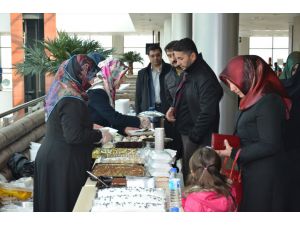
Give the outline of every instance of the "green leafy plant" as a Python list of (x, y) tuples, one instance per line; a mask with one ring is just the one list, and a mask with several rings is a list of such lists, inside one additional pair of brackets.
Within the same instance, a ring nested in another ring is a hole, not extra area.
[(113, 49), (106, 50), (102, 46), (98, 41), (90, 40), (82, 40), (76, 35), (72, 36), (65, 32), (58, 32), (58, 36), (52, 40), (48, 40), (37, 42), (37, 44), (31, 47), (23, 47), (25, 54), (25, 58), (24, 62), (14, 65), (18, 74), (25, 75), (45, 74), (48, 72), (52, 75), (56, 73), (61, 63), (76, 54), (86, 54), (90, 52), (97, 52), (101, 54), (106, 58), (113, 53)]
[(122, 62), (124, 62), (128, 63), (129, 71), (128, 69), (128, 74), (131, 75), (133, 74), (133, 64), (134, 62), (138, 62), (143, 64), (143, 59), (140, 54), (140, 53), (133, 51), (128, 51), (130, 52), (123, 53), (120, 58)]

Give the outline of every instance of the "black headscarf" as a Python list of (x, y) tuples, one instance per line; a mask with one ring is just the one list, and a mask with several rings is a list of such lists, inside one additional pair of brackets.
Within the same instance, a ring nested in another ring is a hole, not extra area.
[(287, 150), (295, 149), (299, 149), (300, 151), (300, 139), (298, 133), (299, 133), (300, 121), (300, 69), (298, 66), (298, 69), (294, 75), (291, 78), (282, 80), (281, 81), (292, 101), (292, 107), (290, 113), (290, 118), (287, 123), (286, 138)]

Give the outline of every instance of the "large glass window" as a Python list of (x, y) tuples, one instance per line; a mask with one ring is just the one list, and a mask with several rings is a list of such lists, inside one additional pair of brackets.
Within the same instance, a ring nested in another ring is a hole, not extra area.
[(112, 47), (112, 35), (100, 35), (92, 34), (94, 35), (90, 35), (90, 39), (92, 40), (99, 41), (97, 42), (101, 43), (102, 47), (106, 48), (107, 49), (111, 49)]
[(134, 63), (133, 66), (133, 73), (136, 74), (137, 74), (138, 70), (139, 70), (148, 65), (150, 61), (148, 55), (146, 55), (146, 51), (145, 49), (146, 43), (152, 43), (152, 39), (153, 39), (152, 35), (124, 35), (124, 53), (130, 51), (135, 51), (139, 53), (143, 59), (143, 64), (141, 63)]
[[(112, 47), (112, 35), (105, 35), (95, 34), (81, 33), (77, 33), (76, 32), (77, 37), (83, 40), (91, 40), (98, 41), (101, 45), (103, 48), (107, 49), (111, 49)], [(74, 35), (75, 33), (71, 33), (69, 34)]]
[(263, 58), (267, 63), (269, 62), (269, 58), (271, 58), (273, 67), (276, 61), (281, 68), (284, 61), (285, 62), (288, 56), (289, 52), (288, 46), (289, 44), (289, 38), (287, 37), (250, 37), (250, 46), (249, 53), (257, 55)]
[(11, 35), (7, 35), (3, 34), (4, 35), (0, 35), (0, 44), (1, 48), (4, 47), (11, 47)]
[(11, 35), (3, 33), (1, 34), (0, 32), (0, 66), (2, 69), (2, 84), (3, 88), (7, 90), (12, 88), (12, 63), (11, 40)]
[(250, 37), (250, 48), (272, 48), (272, 37)]

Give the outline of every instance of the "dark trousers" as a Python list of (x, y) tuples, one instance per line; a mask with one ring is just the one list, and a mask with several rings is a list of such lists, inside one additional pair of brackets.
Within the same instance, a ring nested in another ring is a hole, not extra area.
[(183, 146), (181, 136), (178, 131), (174, 123), (171, 123), (166, 120), (164, 120), (164, 125), (166, 137), (174, 139), (173, 140), (173, 141), (169, 143), (166, 144), (166, 148), (169, 148), (177, 151), (176, 156), (176, 160), (181, 159), (182, 157)]
[(189, 161), (194, 152), (200, 147), (200, 145), (192, 142), (187, 135), (181, 135), (183, 145), (182, 162), (182, 172), (185, 186), (186, 184), (187, 186), (187, 179), (190, 172), (189, 165)]

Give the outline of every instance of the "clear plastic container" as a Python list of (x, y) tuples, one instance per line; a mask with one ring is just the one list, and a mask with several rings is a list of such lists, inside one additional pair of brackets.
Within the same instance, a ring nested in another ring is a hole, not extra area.
[(20, 200), (26, 200), (32, 197), (32, 190), (30, 190), (26, 188), (21, 188), (5, 185), (0, 185), (0, 197), (6, 196), (9, 197), (15, 197)]

